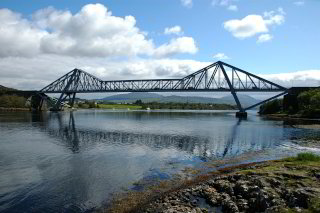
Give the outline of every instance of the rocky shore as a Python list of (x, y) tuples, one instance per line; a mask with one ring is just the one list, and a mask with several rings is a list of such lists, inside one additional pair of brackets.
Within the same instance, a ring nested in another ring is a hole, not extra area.
[[(244, 212), (320, 212), (320, 163), (318, 158), (314, 161), (298, 160), (294, 158), (278, 161), (271, 161), (260, 164), (247, 166), (240, 168), (223, 171), (217, 174), (213, 174), (191, 184), (188, 184), (171, 191), (157, 195), (149, 195), (149, 198), (144, 203), (132, 204), (132, 208), (124, 212), (167, 213), (189, 212), (196, 213), (219, 212), (233, 213)], [(122, 205), (126, 204), (124, 199)], [(116, 210), (110, 212), (121, 212)]]

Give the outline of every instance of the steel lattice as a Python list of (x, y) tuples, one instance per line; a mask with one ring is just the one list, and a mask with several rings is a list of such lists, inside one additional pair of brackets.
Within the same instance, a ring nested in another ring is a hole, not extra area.
[(104, 81), (80, 69), (75, 69), (66, 74), (42, 89), (40, 93), (62, 93), (56, 105), (60, 107), (60, 103), (72, 94), (81, 93), (108, 92), (178, 92), (187, 91), (191, 92), (200, 91), (230, 91), (234, 97), (237, 104), (240, 110), (247, 110), (242, 108), (241, 105), (236, 95), (236, 92), (281, 92), (286, 93), (287, 89), (279, 85), (243, 70), (220, 61), (218, 61), (185, 77), (178, 79), (156, 79), (134, 80), (126, 80)]

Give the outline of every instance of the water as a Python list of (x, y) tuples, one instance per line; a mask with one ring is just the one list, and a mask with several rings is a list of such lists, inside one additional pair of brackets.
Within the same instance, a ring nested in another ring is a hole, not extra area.
[[(120, 192), (125, 189), (134, 189), (134, 182), (144, 179), (167, 179), (187, 166), (196, 166), (206, 161), (220, 159), (232, 159), (243, 156), (238, 163), (278, 158), (294, 154), (301, 151), (310, 150), (294, 144), (292, 140), (297, 141), (308, 135), (314, 135), (319, 138), (319, 131), (294, 128), (285, 124), (281, 121), (263, 120), (252, 112), (246, 121), (235, 119), (234, 112), (212, 111), (145, 111), (82, 110), (72, 113), (68, 112), (35, 114), (24, 112), (0, 112), (0, 212), (86, 212), (101, 206), (106, 200), (110, 199), (112, 193)], [(312, 149), (317, 152), (320, 150)]]

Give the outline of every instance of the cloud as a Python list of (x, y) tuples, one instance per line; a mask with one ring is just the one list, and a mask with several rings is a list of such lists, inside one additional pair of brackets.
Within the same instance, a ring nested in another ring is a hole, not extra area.
[(230, 59), (228, 56), (223, 53), (218, 53), (214, 55), (213, 54), (213, 58), (220, 60), (225, 60)]
[(302, 86), (312, 87), (314, 86), (315, 87), (320, 85), (320, 70), (305, 70), (303, 71), (299, 71), (286, 73), (272, 74), (263, 74), (259, 75), (260, 77), (265, 78), (271, 81), (279, 84), (285, 87)]
[(173, 39), (168, 43), (162, 45), (155, 50), (153, 54), (156, 57), (165, 57), (179, 53), (184, 53), (195, 54), (198, 50), (198, 49), (194, 40), (192, 37), (181, 37)]
[(233, 11), (237, 11), (238, 9), (237, 5), (230, 5), (230, 7), (229, 5), (227, 9)]
[(285, 19), (284, 14), (285, 16), (285, 14), (282, 8), (278, 8), (278, 10), (276, 11), (265, 12), (263, 16), (259, 15), (254, 15), (256, 14), (246, 16), (242, 19), (235, 19), (224, 22), (223, 26), (227, 31), (231, 32), (233, 36), (239, 39), (242, 39), (254, 36), (256, 34), (269, 32), (269, 31), (268, 27), (274, 25), (280, 25), (284, 23)]
[(169, 35), (169, 34), (182, 35), (183, 33), (183, 31), (181, 27), (177, 25), (178, 26), (176, 26), (169, 28), (165, 28), (164, 33), (164, 34)]
[(158, 78), (180, 78), (196, 71), (210, 64), (212, 62), (203, 62), (192, 60), (170, 59), (148, 59), (136, 58), (129, 60), (110, 60), (102, 58), (87, 58), (53, 55), (42, 55), (31, 58), (13, 57), (0, 58), (0, 67), (4, 71), (0, 72), (1, 85), (25, 90), (30, 89), (38, 90), (75, 68), (80, 68), (104, 80), (135, 79)]
[(272, 40), (273, 38), (273, 36), (269, 34), (263, 34), (258, 37), (258, 41), (256, 42), (261, 43), (266, 42)]
[(192, 8), (193, 4), (193, 1), (191, 0), (180, 0), (183, 6), (188, 8)]
[[(158, 57), (160, 51), (162, 56), (183, 53), (194, 53), (196, 48), (193, 38), (187, 37), (178, 38), (168, 44), (164, 44), (156, 47), (152, 39), (148, 39), (145, 32), (141, 31), (136, 25), (136, 19), (132, 16), (119, 17), (113, 16), (111, 11), (102, 4), (88, 4), (81, 8), (79, 12), (73, 14), (69, 11), (57, 10), (51, 7), (40, 10), (34, 13), (31, 20), (23, 19), (21, 15), (6, 9), (0, 9), (0, 43), (1, 47), (0, 52), (0, 57), (18, 56), (27, 57), (32, 57), (42, 54), (51, 54), (71, 56), (92, 57), (107, 57), (126, 56), (128, 57), (140, 55), (152, 56), (156, 55)], [(186, 48), (179, 46), (183, 42)], [(168, 50), (167, 54), (164, 50)]]
[(304, 6), (305, 2), (303, 1), (295, 1), (293, 4), (297, 6)]
[(218, 5), (219, 6), (224, 7), (228, 10), (233, 11), (238, 11), (238, 9), (237, 5), (236, 5), (232, 2), (236, 2), (238, 0), (212, 0), (211, 5), (214, 6)]

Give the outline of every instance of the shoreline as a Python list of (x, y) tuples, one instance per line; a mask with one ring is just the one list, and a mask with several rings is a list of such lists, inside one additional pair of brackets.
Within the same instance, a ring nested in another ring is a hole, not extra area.
[(0, 107), (0, 112), (10, 112), (10, 111), (14, 112), (19, 111), (32, 111), (28, 108), (12, 108)]
[(280, 114), (259, 114), (258, 112), (258, 116), (265, 117), (265, 118), (278, 119), (284, 120), (301, 121), (311, 122), (312, 121), (319, 122), (320, 124), (320, 118), (312, 118), (304, 117), (300, 117), (297, 115)]
[(256, 212), (257, 209), (262, 212), (287, 212), (288, 209), (292, 212), (313, 212), (305, 209), (311, 209), (315, 207), (320, 209), (320, 161), (300, 161), (293, 158), (287, 158), (280, 160), (275, 160), (237, 165), (218, 169), (215, 171), (200, 175), (192, 179), (169, 183), (161, 183), (157, 186), (142, 192), (130, 192), (123, 197), (119, 197), (114, 199), (110, 208), (103, 209), (99, 212), (129, 212), (133, 213), (144, 212), (232, 212)]

